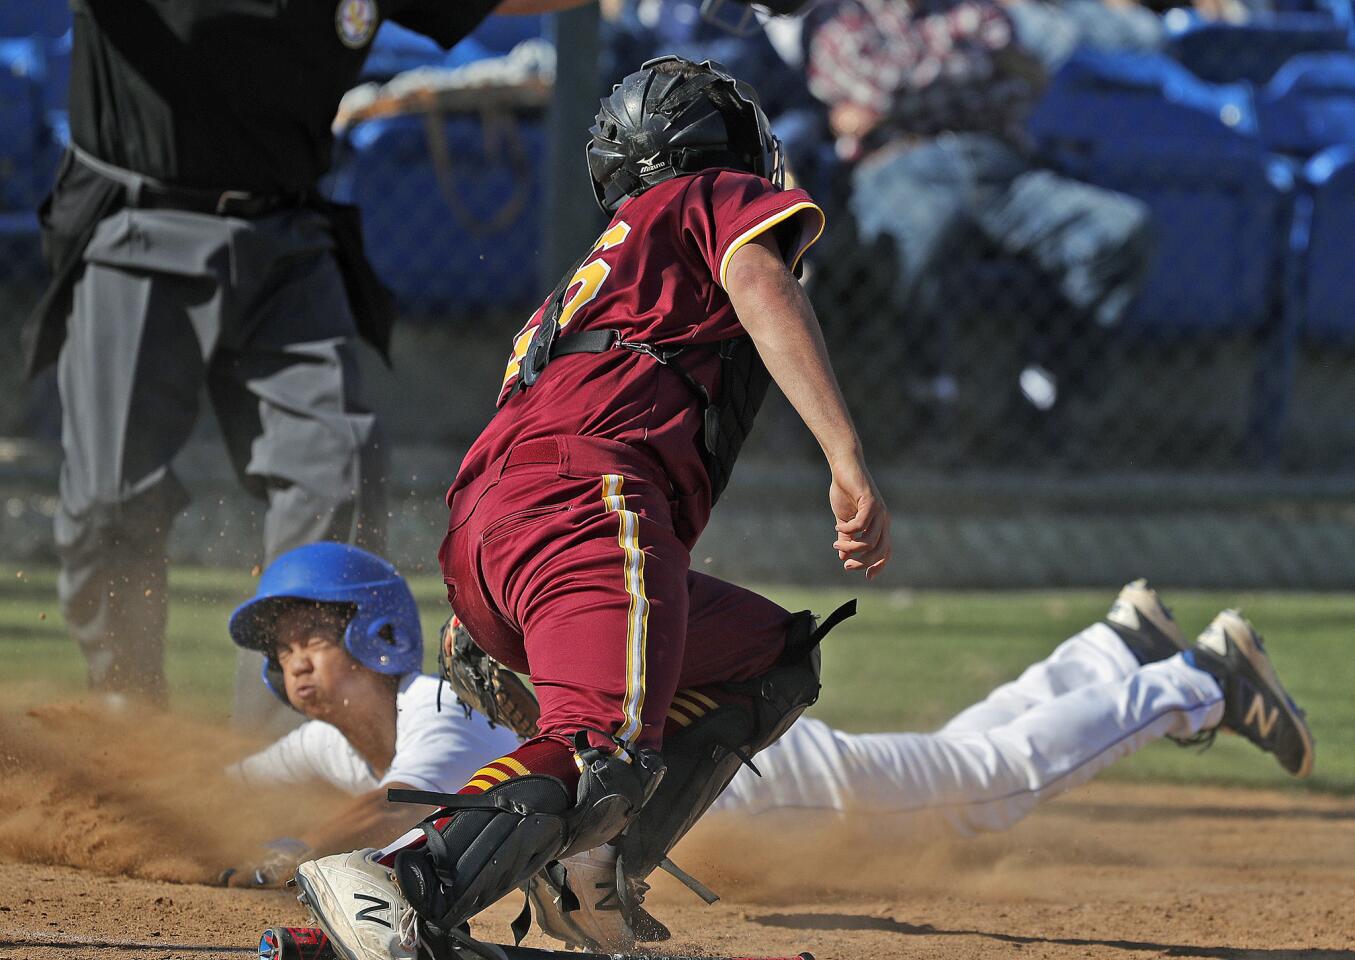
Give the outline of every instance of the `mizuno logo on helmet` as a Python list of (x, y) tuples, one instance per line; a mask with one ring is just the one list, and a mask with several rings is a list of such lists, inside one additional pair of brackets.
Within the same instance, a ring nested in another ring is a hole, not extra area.
[(648, 173), (661, 168), (668, 166), (667, 160), (660, 160), (662, 151), (658, 151), (649, 156), (638, 159), (641, 174)]

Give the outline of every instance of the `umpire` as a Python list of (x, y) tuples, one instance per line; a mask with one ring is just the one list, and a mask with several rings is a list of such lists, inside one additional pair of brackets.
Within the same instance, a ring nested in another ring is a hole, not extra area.
[[(390, 19), (452, 47), (496, 6), (495, 0), (70, 0), (75, 22), (69, 117), (72, 143), (39, 216), (53, 281), (24, 329), (30, 376), (56, 362), (63, 410), (60, 509), (55, 523), (63, 614), (86, 659), (92, 689), (163, 703), (168, 533), (188, 498), (170, 463), (192, 430), (204, 384), (243, 486), (266, 502), (266, 561), (304, 542), (328, 538), (384, 550), (383, 458), (379, 424), (361, 404), (354, 342), (361, 336), (386, 357), (394, 310), (364, 256), (356, 209), (325, 202), (314, 192), (332, 154), (331, 122), (342, 94), (355, 83), (381, 20)], [(526, 13), (572, 5), (568, 0), (507, 0), (501, 11)]]

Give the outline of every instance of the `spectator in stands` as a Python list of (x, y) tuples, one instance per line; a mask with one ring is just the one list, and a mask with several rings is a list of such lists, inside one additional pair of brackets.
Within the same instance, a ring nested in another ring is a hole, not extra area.
[(1012, 18), (1020, 43), (1038, 57), (1049, 72), (1057, 70), (1077, 49), (1084, 48), (1111, 53), (1150, 53), (1160, 51), (1166, 43), (1165, 25), (1157, 13), (1134, 0), (1004, 0), (1005, 7)]
[(1163, 50), (1167, 41), (1166, 27), (1161, 15), (1172, 9), (1185, 8), (1202, 20), (1235, 23), (1244, 22), (1269, 9), (1268, 0), (1001, 0), (1013, 20), (1020, 43), (1040, 59), (1049, 72), (1056, 71), (1078, 48), (1110, 53), (1153, 53)]
[[(1019, 43), (1009, 12), (998, 0), (841, 0), (819, 16), (806, 45), (810, 91), (826, 104), (840, 151), (851, 164), (850, 204), (863, 240), (892, 238), (897, 269), (892, 304), (902, 323), (924, 323), (956, 310), (946, 299), (946, 277), (989, 250), (1033, 263), (1056, 291), (1068, 326), (1042, 305), (1033, 305), (1032, 318), (1057, 337), (1082, 329), (1110, 328), (1118, 324), (1140, 288), (1151, 250), (1148, 210), (1137, 200), (1038, 168), (1025, 147), (1023, 123), (1047, 76), (1042, 63)], [(1037, 409), (1052, 407), (1057, 387), (1048, 369), (1037, 370), (1049, 383), (1022, 391)]]

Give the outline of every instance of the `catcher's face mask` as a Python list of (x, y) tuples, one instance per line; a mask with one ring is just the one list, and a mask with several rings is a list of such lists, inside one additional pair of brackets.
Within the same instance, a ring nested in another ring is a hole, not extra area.
[[(772, 131), (770, 122), (760, 104), (760, 99), (756, 91), (750, 84), (733, 76), (724, 65), (716, 61), (707, 59), (696, 64), (711, 73), (715, 78), (728, 86), (754, 120), (757, 138), (762, 149), (761, 169), (755, 172), (771, 181), (779, 189), (784, 188), (785, 171), (781, 142)], [(667, 62), (689, 62), (677, 55), (666, 55), (643, 62), (641, 69), (646, 70)]]

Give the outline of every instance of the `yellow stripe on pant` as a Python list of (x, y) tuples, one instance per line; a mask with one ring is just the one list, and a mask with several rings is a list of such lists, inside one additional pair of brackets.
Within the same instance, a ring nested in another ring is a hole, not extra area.
[(623, 553), (623, 576), (625, 588), (630, 600), (627, 621), (626, 652), (626, 689), (622, 706), (623, 722), (616, 736), (627, 744), (633, 743), (641, 732), (645, 692), (646, 651), (649, 603), (645, 593), (644, 574), (645, 555), (638, 542), (639, 515), (627, 509), (622, 491), (624, 479), (621, 475), (607, 474), (602, 477), (604, 503), (608, 510), (617, 514), (619, 519), (618, 543)]

